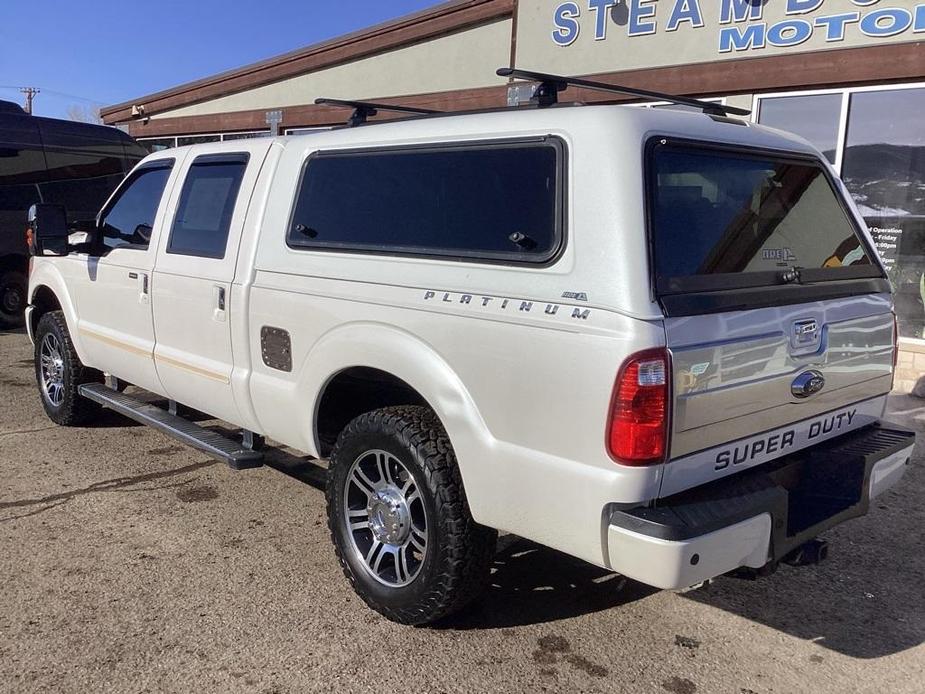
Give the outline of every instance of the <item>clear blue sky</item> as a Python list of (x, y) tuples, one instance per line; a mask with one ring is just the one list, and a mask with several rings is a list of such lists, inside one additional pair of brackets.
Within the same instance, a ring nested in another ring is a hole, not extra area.
[(227, 0), (0, 0), (0, 99), (21, 102), (22, 94), (8, 87), (35, 86), (43, 90), (35, 99), (36, 114), (65, 118), (70, 106), (95, 107), (109, 105), (273, 56), (438, 4), (440, 0), (269, 0), (262, 2)]

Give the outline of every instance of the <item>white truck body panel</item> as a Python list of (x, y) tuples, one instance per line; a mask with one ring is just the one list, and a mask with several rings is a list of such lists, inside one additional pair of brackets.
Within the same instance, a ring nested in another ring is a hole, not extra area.
[[(144, 161), (175, 159), (148, 250), (117, 249), (102, 257), (36, 258), (29, 293), (45, 285), (58, 296), (83, 363), (314, 456), (324, 454), (316, 420), (326, 385), (347, 368), (364, 367), (382, 370), (410, 385), (438, 415), (453, 443), (474, 520), (662, 586), (707, 577), (740, 565), (760, 566), (768, 555), (766, 522), (762, 516), (702, 542), (723, 548), (723, 559), (702, 564), (693, 575), (660, 563), (676, 550), (669, 544), (654, 549), (607, 524), (611, 509), (633, 507), (723, 477), (715, 468), (715, 448), (845, 405), (864, 401), (851, 428), (879, 419), (890, 383), (890, 349), (879, 349), (874, 363), (865, 362), (867, 377), (850, 379), (851, 394), (797, 405), (789, 401), (762, 427), (760, 407), (743, 419), (722, 408), (743, 406), (705, 392), (684, 394), (689, 404), (702, 398), (705, 407), (688, 406), (674, 422), (672, 463), (642, 467), (616, 465), (607, 450), (606, 432), (615, 379), (626, 356), (646, 349), (672, 347), (677, 359), (704, 360), (706, 334), (721, 340), (767, 332), (768, 312), (748, 312), (725, 324), (722, 316), (667, 321), (652, 289), (646, 231), (644, 145), (653, 134), (819, 156), (810, 145), (792, 135), (697, 114), (619, 107), (528, 110), (404, 121), (297, 137), (217, 143), (160, 152)], [(286, 239), (305, 162), (315, 153), (357, 149), (557, 137), (565, 147), (565, 249), (550, 264), (535, 266), (289, 247)], [(247, 152), (249, 156), (223, 259), (168, 254), (167, 245), (185, 174), (198, 156)], [(890, 296), (871, 296), (799, 309), (824, 318), (826, 312), (852, 314), (863, 304), (880, 336), (890, 309)], [(262, 358), (261, 328), (282, 328), (291, 336), (291, 371), (268, 366)], [(768, 364), (785, 387), (802, 363), (790, 363), (772, 348)], [(782, 334), (789, 318), (782, 317), (772, 330)]]

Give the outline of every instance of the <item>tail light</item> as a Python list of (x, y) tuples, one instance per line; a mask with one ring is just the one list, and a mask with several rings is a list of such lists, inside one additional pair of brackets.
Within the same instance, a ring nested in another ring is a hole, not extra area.
[(614, 460), (625, 465), (642, 466), (657, 464), (663, 462), (667, 452), (670, 397), (670, 359), (666, 349), (656, 349), (637, 353), (629, 357), (622, 366), (614, 387), (611, 408), (607, 441), (608, 451)]
[(27, 226), (25, 233), (25, 240), (29, 255), (28, 264), (28, 275), (31, 277), (33, 265), (34, 249), (34, 233), (31, 226)]

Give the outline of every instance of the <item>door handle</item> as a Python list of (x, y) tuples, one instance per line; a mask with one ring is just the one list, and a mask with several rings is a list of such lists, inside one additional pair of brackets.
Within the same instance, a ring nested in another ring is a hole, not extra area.
[(226, 292), (225, 287), (218, 285), (214, 285), (214, 302), (213, 319), (218, 322), (226, 322)]
[(149, 300), (149, 278), (147, 273), (129, 272), (129, 279), (134, 279), (139, 281), (139, 303), (143, 304), (147, 304)]

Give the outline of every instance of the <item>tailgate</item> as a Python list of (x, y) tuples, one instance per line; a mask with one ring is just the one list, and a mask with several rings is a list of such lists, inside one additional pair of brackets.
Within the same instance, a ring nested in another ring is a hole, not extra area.
[[(885, 394), (891, 389), (893, 322), (889, 295), (869, 295), (796, 306), (759, 309), (691, 318), (669, 318), (665, 323), (672, 356), (674, 397), (670, 464), (666, 468), (661, 495), (668, 495), (753, 466), (866, 425), (882, 417)], [(804, 392), (806, 382), (814, 380), (809, 389), (817, 392)]]

